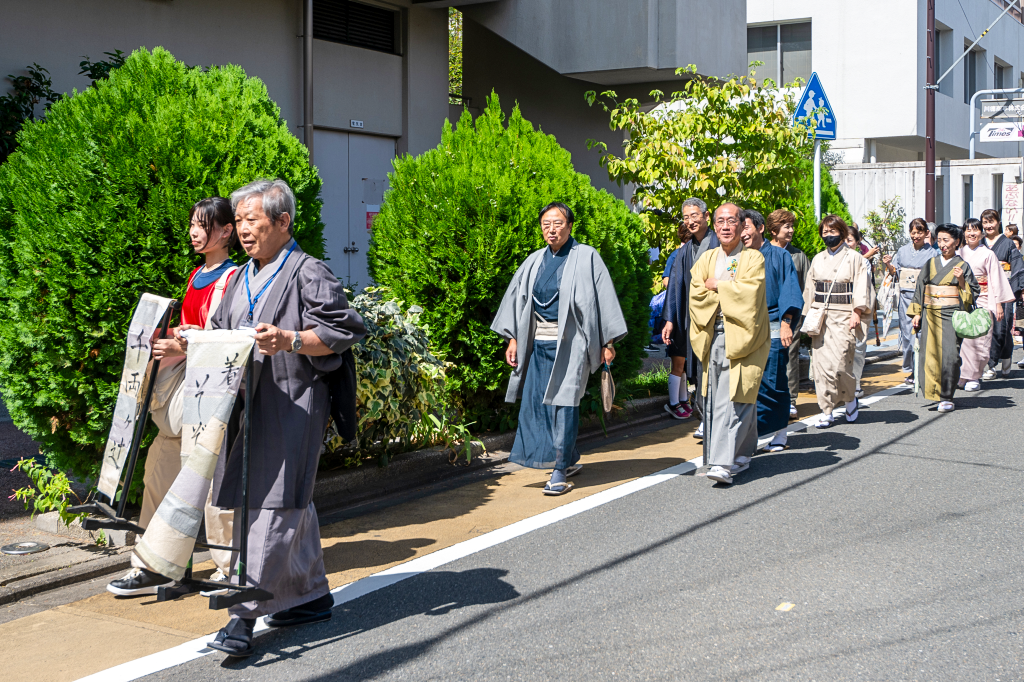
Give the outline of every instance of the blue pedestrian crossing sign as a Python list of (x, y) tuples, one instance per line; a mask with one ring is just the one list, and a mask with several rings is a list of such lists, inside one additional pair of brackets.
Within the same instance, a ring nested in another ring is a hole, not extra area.
[(832, 108), (825, 93), (818, 75), (814, 72), (798, 102), (794, 117), (794, 123), (809, 123), (806, 119), (810, 118), (814, 124), (813, 129), (817, 139), (836, 140), (836, 119)]

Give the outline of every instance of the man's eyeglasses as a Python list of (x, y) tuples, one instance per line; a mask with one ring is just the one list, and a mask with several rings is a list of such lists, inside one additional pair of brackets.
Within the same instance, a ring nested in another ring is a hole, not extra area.
[(737, 217), (730, 217), (728, 218), (717, 218), (715, 221), (715, 225), (718, 226), (730, 225), (731, 226), (737, 226), (741, 223)]
[(552, 228), (556, 229), (560, 229), (566, 226), (567, 223), (564, 221), (546, 221), (541, 224), (543, 229), (548, 229)]

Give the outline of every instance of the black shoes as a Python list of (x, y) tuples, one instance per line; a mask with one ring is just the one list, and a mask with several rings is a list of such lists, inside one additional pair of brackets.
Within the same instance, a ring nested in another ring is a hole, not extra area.
[(266, 620), (267, 625), (273, 627), (282, 627), (327, 621), (331, 619), (334, 602), (333, 595), (329, 593), (321, 597), (301, 605), (272, 614)]
[(133, 567), (123, 578), (108, 583), (107, 590), (115, 595), (124, 596), (134, 596), (152, 594), (156, 594), (160, 586), (173, 586), (176, 582), (152, 571)]

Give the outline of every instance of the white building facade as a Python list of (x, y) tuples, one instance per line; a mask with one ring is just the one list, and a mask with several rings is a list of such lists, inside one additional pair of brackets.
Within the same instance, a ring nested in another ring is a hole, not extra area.
[[(841, 164), (833, 171), (858, 223), (883, 200), (899, 194), (909, 217), (924, 215), (925, 94), (927, 49), (926, 40), (926, 0), (747, 0), (748, 61), (765, 61), (757, 76), (778, 79), (780, 68), (783, 83), (818, 72), (837, 118), (838, 138), (831, 146), (831, 158)], [(959, 222), (989, 207), (1000, 208), (1000, 188), (1004, 182), (1018, 182), (1023, 145), (1018, 142), (976, 143), (976, 159), (1004, 159), (999, 164), (960, 164), (968, 156), (971, 115), (980, 129), (979, 108), (971, 112), (969, 102), (975, 92), (996, 88), (1017, 88), (1024, 85), (1024, 26), (1020, 12), (1012, 9), (942, 82), (936, 96), (937, 220)], [(944, 73), (1007, 6), (1006, 0), (935, 0), (937, 77)], [(878, 164), (874, 168), (849, 164)]]

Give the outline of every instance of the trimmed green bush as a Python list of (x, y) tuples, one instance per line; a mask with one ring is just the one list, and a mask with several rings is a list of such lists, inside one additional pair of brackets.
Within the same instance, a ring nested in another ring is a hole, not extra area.
[[(811, 258), (826, 247), (818, 234), (818, 223), (815, 219), (813, 177), (813, 159), (807, 159), (801, 164), (802, 168), (799, 180), (795, 187), (797, 195), (795, 206), (787, 207), (798, 216), (794, 229), (793, 243)], [(821, 168), (821, 217), (831, 214), (836, 214), (849, 224), (852, 220), (847, 204), (832, 176), (827, 166), (823, 164)]]
[(321, 468), (337, 468), (338, 460), (342, 466), (354, 466), (375, 455), (381, 464), (388, 464), (390, 451), (408, 450), (438, 438), (428, 414), (445, 415), (445, 378), (448, 365), (431, 352), (426, 328), (420, 320), (422, 309), (413, 305), (403, 312), (401, 303), (393, 299), (386, 287), (368, 288), (350, 300), (351, 305), (363, 318), (368, 333), (353, 349), (357, 373), (357, 394), (358, 444), (345, 444), (335, 431), (329, 430), (325, 440), (326, 452), (321, 461)]
[(192, 204), (210, 195), (225, 195), (257, 177), (282, 177), (295, 190), (298, 206), (295, 235), (304, 250), (320, 258), (324, 254), (319, 194), (321, 183), (303, 145), (292, 135), (263, 84), (236, 66), (191, 68), (175, 60), (169, 52), (137, 50), (105, 80), (54, 104), (43, 121), (27, 122), (18, 136), (19, 147), (0, 168), (0, 367), (0, 390), (16, 425), (41, 443), (50, 464), (84, 478), (96, 474), (111, 420), (124, 353), (127, 326), (141, 292), (182, 298), (189, 272), (199, 261), (189, 245), (187, 217)]
[(647, 259), (647, 245), (639, 219), (618, 199), (593, 187), (588, 177), (574, 171), (569, 153), (551, 136), (535, 130), (515, 107), (506, 126), (497, 95), (491, 95), (484, 111), (474, 120), (465, 110), (455, 130), (446, 121), (440, 146), (416, 157), (406, 156), (395, 161), (389, 190), (374, 224), (373, 239), (368, 257), (371, 276), (405, 302), (420, 306), (434, 346), (452, 366), (448, 374), (448, 387), (477, 426), (490, 427), (505, 410), (503, 400), (510, 369), (502, 359), (506, 342), (488, 329), (515, 270), (531, 252), (544, 246), (538, 223), (538, 210), (555, 199), (568, 204), (575, 212), (574, 238), (597, 249), (609, 268), (630, 332), (618, 348), (614, 371), (618, 380), (635, 375), (641, 366), (646, 337), (651, 283)]

